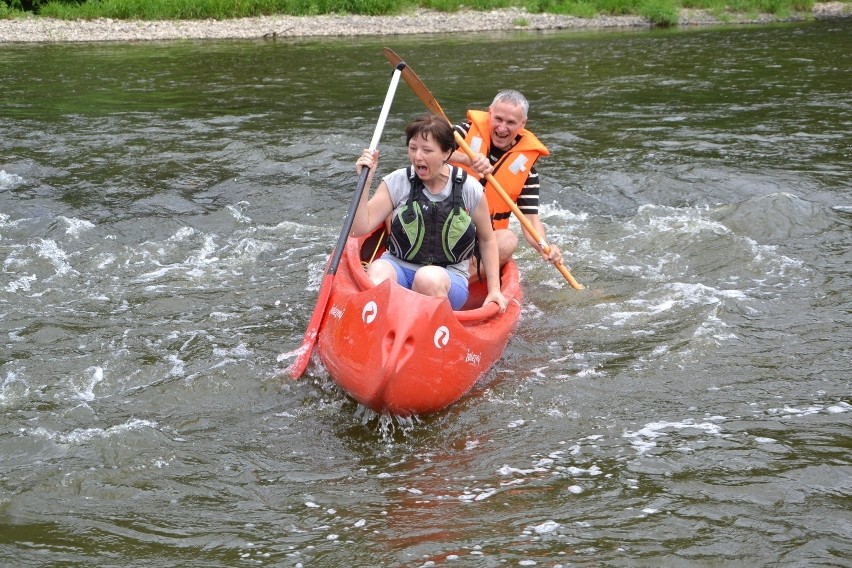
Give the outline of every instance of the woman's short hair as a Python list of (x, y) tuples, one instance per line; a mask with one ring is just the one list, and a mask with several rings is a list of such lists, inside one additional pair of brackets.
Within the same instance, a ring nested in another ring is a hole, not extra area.
[(418, 135), (424, 137), (431, 135), (432, 140), (436, 143), (443, 152), (451, 151), (455, 150), (455, 144), (453, 130), (445, 119), (435, 114), (428, 114), (415, 119), (406, 126), (405, 131), (407, 144)]

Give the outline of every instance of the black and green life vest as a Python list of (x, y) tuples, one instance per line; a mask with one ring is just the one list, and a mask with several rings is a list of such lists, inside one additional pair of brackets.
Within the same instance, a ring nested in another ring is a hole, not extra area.
[(462, 190), (467, 174), (462, 168), (452, 167), (451, 176), (453, 181), (451, 196), (439, 202), (433, 202), (424, 194), (425, 188), (424, 183), (415, 173), (413, 167), (409, 166), (406, 171), (412, 186), (406, 204), (397, 210), (393, 216), (387, 247), (388, 251), (400, 259), (419, 264), (446, 266), (464, 261), (473, 255), (476, 244), (476, 230), (472, 219), (464, 207)]

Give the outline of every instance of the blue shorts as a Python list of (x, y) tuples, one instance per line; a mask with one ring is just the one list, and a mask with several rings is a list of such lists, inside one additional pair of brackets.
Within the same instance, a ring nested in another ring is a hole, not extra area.
[[(455, 272), (451, 271), (445, 269), (449, 276), (451, 283), (448, 298), (453, 310), (458, 310), (466, 303), (469, 293), (467, 279)], [(397, 283), (411, 290), (416, 270), (411, 269), (400, 265), (394, 257), (386, 254), (379, 259), (387, 262), (394, 267), (397, 277)]]

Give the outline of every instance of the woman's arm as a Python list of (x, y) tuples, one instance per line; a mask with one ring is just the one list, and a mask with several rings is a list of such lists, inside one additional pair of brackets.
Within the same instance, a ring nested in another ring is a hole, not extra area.
[(487, 201), (483, 195), (473, 213), (472, 218), (476, 227), (482, 263), (484, 267), (488, 289), (488, 293), (483, 305), (493, 301), (498, 304), (501, 313), (505, 312), (508, 302), (500, 290), (499, 257), (496, 238), (491, 223)]
[(350, 236), (356, 237), (370, 233), (388, 217), (392, 211), (393, 207), (388, 188), (384, 181), (381, 182), (372, 197), (368, 198), (374, 174), (378, 165), (378, 150), (372, 152), (367, 148), (356, 162), (356, 170), (359, 175), (363, 167), (369, 167), (365, 190), (362, 194), (353, 222)]

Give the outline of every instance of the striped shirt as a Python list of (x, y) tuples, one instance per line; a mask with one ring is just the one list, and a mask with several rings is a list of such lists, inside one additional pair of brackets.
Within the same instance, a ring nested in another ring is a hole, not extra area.
[[(521, 212), (526, 215), (538, 215), (540, 186), (540, 177), (534, 165), (530, 170), (526, 181), (519, 195), (516, 203)], [(493, 167), (506, 152), (506, 151), (491, 146), (488, 158)], [(470, 120), (455, 126), (454, 128), (462, 137), (466, 137), (471, 125)], [(481, 179), (481, 183), (485, 186), (485, 181)]]

